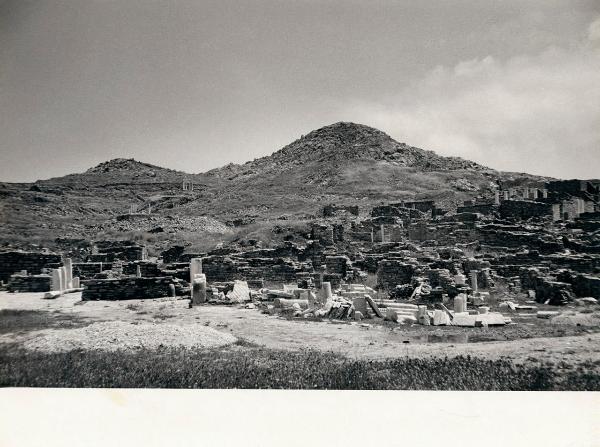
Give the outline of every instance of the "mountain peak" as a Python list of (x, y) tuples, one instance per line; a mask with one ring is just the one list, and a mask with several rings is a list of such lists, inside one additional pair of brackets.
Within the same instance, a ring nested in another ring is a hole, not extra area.
[(104, 173), (118, 171), (137, 171), (149, 169), (166, 169), (157, 166), (137, 161), (132, 158), (128, 159), (124, 158), (115, 158), (101, 163), (87, 170), (86, 173)]

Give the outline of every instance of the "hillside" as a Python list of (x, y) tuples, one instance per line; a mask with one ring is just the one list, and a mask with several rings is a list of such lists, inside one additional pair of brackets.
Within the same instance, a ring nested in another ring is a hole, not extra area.
[[(323, 205), (330, 203), (359, 205), (365, 213), (374, 205), (384, 202), (417, 199), (434, 199), (441, 206), (451, 208), (462, 201), (477, 196), (491, 197), (497, 181), (511, 180), (515, 182), (544, 180), (534, 176), (499, 172), (460, 158), (439, 156), (435, 153), (397, 142), (383, 132), (364, 125), (349, 123), (338, 123), (310, 132), (273, 154), (240, 165), (232, 164), (200, 174), (189, 174), (129, 159), (115, 159), (100, 164), (84, 172), (31, 183), (0, 183), (0, 222), (4, 229), (0, 243), (38, 243), (44, 245), (58, 237), (84, 238), (113, 237), (124, 232), (154, 230), (158, 228), (172, 239), (200, 240), (214, 234), (225, 235), (234, 231), (233, 227), (255, 222), (309, 219), (319, 215)], [(183, 179), (195, 182), (194, 191), (182, 191)], [(118, 217), (129, 213), (131, 206), (137, 215)]]

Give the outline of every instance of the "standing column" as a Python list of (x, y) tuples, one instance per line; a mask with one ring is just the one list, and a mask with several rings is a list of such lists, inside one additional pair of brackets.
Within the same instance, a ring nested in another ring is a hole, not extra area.
[(471, 283), (471, 287), (474, 293), (478, 291), (478, 283), (477, 276), (478, 272), (476, 271), (472, 271), (468, 274), (470, 275)]
[(548, 198), (548, 191), (547, 189), (543, 189), (542, 192), (542, 197), (544, 198)]
[(200, 273), (201, 274), (196, 274), (192, 282), (192, 287), (191, 300), (193, 305), (205, 303), (207, 300), (206, 287), (207, 289), (206, 277), (205, 275)]
[(385, 241), (384, 228), (384, 224), (381, 224), (381, 242), (384, 243)]
[(190, 261), (190, 284), (193, 283), (196, 274), (201, 274), (202, 272), (202, 259), (200, 258), (192, 258)]
[(68, 287), (67, 284), (67, 274), (66, 269), (64, 266), (59, 268), (60, 272), (61, 280), (61, 291), (63, 291)]
[(64, 266), (66, 271), (66, 281), (65, 288), (71, 288), (73, 287), (72, 282), (73, 278), (72, 273), (72, 259), (70, 258), (65, 258), (64, 262)]
[(503, 191), (503, 196), (504, 200), (509, 200), (509, 191), (505, 191), (507, 190)]
[(529, 189), (528, 187), (524, 187), (523, 192), (523, 198), (525, 199), (529, 199)]
[(533, 195), (533, 199), (535, 200), (538, 199), (538, 195), (539, 193), (537, 188), (534, 188), (532, 191)]
[(142, 276), (141, 273), (141, 268), (139, 264), (137, 265), (136, 266), (136, 277), (140, 278)]
[(60, 269), (52, 269), (52, 274), (51, 287), (52, 291), (60, 291), (62, 290), (61, 277)]
[(322, 284), (321, 295), (323, 304), (326, 303), (332, 299), (332, 295), (331, 284), (330, 282), (323, 282)]
[(499, 205), (500, 203), (500, 191), (495, 191), (495, 196), (494, 201), (495, 205)]

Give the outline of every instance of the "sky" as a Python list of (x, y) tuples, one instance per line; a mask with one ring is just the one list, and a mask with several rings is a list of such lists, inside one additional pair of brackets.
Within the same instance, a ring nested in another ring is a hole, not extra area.
[(493, 0), (384, 1), (380, 0), (169, 0), (0, 0), (0, 181), (31, 181), (83, 171), (110, 158), (124, 157), (194, 173), (267, 155), (314, 129), (340, 121), (352, 121), (381, 129), (398, 141), (447, 155), (463, 157), (496, 169), (567, 178), (600, 178), (600, 2), (596, 0)]

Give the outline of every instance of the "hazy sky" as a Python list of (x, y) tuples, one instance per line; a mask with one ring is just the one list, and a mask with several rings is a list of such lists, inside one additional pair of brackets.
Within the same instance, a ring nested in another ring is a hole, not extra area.
[(600, 178), (600, 0), (483, 1), (275, 0), (200, 1), (106, 0), (0, 0), (0, 181), (28, 181), (82, 171), (108, 159), (122, 156), (189, 172), (200, 172), (232, 162), (242, 162), (271, 153), (311, 130), (339, 121), (355, 121), (382, 129), (401, 142), (476, 161), (494, 168), (563, 177)]

